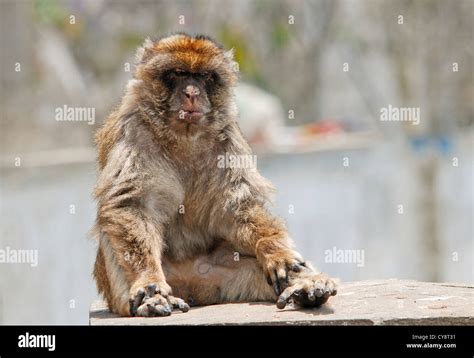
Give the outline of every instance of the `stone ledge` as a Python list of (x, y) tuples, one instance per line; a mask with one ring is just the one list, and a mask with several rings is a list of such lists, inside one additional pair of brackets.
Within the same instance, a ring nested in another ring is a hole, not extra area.
[(449, 283), (433, 283), (391, 279), (389, 280), (374, 280), (342, 283), (339, 287), (337, 296), (331, 298), (328, 304), (320, 308), (310, 309), (296, 309), (287, 307), (283, 310), (277, 309), (274, 303), (249, 303), (227, 304), (193, 308), (187, 313), (176, 311), (170, 316), (154, 318), (123, 318), (109, 312), (104, 301), (97, 301), (92, 304), (90, 314), (90, 325), (474, 325), (474, 286), (469, 284)]

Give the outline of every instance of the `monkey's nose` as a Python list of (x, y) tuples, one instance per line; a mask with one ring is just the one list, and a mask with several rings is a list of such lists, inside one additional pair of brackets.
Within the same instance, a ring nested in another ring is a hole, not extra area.
[(199, 96), (200, 92), (199, 88), (193, 85), (187, 85), (185, 89), (182, 90), (188, 99), (192, 100), (196, 97)]

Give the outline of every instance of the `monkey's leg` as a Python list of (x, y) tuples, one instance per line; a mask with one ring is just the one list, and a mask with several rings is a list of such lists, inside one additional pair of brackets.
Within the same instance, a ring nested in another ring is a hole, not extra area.
[(278, 297), (271, 286), (267, 281), (263, 269), (255, 257), (241, 256), (227, 243), (223, 243), (210, 253), (182, 262), (173, 262), (165, 259), (163, 265), (168, 281), (174, 292), (194, 306), (234, 302), (255, 302), (260, 301), (277, 302), (278, 308), (284, 308), (291, 298), (295, 303), (305, 306), (318, 306), (326, 302), (331, 294), (335, 295), (337, 291), (332, 280), (325, 275), (306, 269), (298, 273), (289, 272), (289, 287)]
[(305, 306), (318, 306), (326, 302), (331, 294), (335, 295), (337, 291), (332, 280), (325, 275), (306, 269), (298, 273), (289, 272), (289, 287), (278, 297), (271, 286), (267, 281), (263, 269), (255, 257), (241, 256), (227, 243), (223, 243), (212, 252), (198, 257), (181, 262), (174, 262), (164, 259), (163, 265), (168, 281), (174, 292), (191, 304), (192, 306), (234, 302), (256, 302), (260, 301), (277, 302), (278, 308), (284, 308), (291, 298), (295, 303)]
[(99, 293), (104, 295), (108, 303), (112, 301), (111, 290), (109, 280), (106, 269), (105, 264), (105, 260), (104, 255), (102, 250), (99, 246), (94, 267), (93, 275), (94, 275)]
[(172, 288), (174, 293), (178, 295), (193, 306), (233, 302), (245, 302), (264, 301), (275, 302), (277, 297), (271, 286), (267, 282), (264, 272), (255, 257), (244, 256), (240, 255), (227, 243), (223, 243), (209, 254), (202, 255), (182, 262), (173, 262), (164, 258), (163, 265), (167, 279)]

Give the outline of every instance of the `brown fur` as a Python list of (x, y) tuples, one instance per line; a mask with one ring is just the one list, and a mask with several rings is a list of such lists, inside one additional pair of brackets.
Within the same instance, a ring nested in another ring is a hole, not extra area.
[[(336, 291), (333, 281), (313, 271), (292, 248), (292, 243), (282, 222), (271, 215), (265, 207), (273, 187), (258, 172), (249, 168), (218, 168), (218, 155), (251, 155), (251, 150), (243, 138), (237, 123), (237, 112), (232, 97), (232, 90), (237, 78), (231, 54), (209, 39), (179, 34), (156, 41), (147, 40), (137, 52), (137, 68), (120, 106), (111, 114), (96, 136), (100, 172), (95, 191), (98, 207), (95, 230), (99, 245), (94, 274), (99, 291), (104, 294), (111, 310), (123, 315), (168, 315), (170, 305), (188, 310), (184, 302), (172, 296), (171, 292), (193, 304), (270, 300), (275, 301), (277, 294), (286, 295), (297, 286), (305, 292), (291, 296), (296, 300), (306, 295), (311, 299), (299, 299), (300, 303), (315, 305), (323, 303)], [(174, 67), (194, 74), (212, 71), (218, 80), (202, 95), (207, 97), (212, 109), (196, 123), (182, 122), (172, 115), (170, 104), (174, 95), (159, 76)], [(312, 296), (322, 290), (318, 300)], [(135, 304), (139, 310), (131, 308)]]

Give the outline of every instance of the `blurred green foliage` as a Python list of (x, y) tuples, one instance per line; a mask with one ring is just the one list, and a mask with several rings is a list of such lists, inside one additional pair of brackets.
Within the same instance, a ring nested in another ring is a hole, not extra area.
[(225, 24), (223, 24), (219, 36), (220, 41), (225, 48), (234, 48), (234, 57), (239, 65), (239, 69), (241, 73), (245, 74), (246, 79), (258, 84), (263, 87), (267, 87), (264, 79), (259, 68), (258, 64), (247, 39), (243, 34), (233, 30)]
[(141, 46), (145, 39), (144, 38), (142, 34), (136, 33), (122, 33), (119, 39), (120, 47), (121, 50), (125, 51), (123, 52), (128, 52), (131, 50), (135, 50), (140, 46)]
[(36, 0), (34, 4), (34, 12), (38, 22), (49, 25), (52, 25), (56, 27), (63, 27), (65, 22), (67, 18), (67, 13), (63, 7), (59, 4), (57, 0)]
[(290, 41), (291, 35), (289, 29), (289, 27), (287, 23), (278, 22), (274, 24), (272, 31), (272, 37), (271, 35), (272, 42), (271, 44), (274, 50), (282, 50)]
[[(53, 26), (58, 29), (70, 38), (78, 38), (84, 31), (84, 22), (82, 17), (67, 10), (67, 9), (62, 3), (55, 0), (36, 0), (34, 3), (34, 15), (37, 19), (38, 23)], [(72, 27), (70, 16), (74, 16), (74, 23)]]

